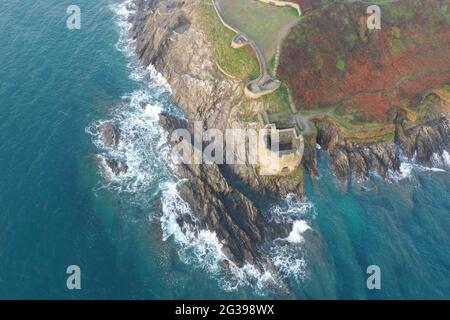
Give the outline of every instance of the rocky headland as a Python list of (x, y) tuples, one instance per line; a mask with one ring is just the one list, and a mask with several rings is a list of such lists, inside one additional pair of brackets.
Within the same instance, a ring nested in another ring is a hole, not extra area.
[[(144, 68), (151, 64), (165, 77), (170, 85), (173, 99), (184, 111), (190, 123), (161, 114), (161, 124), (169, 133), (178, 128), (188, 127), (195, 121), (200, 121), (204, 128), (212, 128), (223, 130), (230, 128), (261, 128), (258, 122), (248, 123), (243, 121), (239, 115), (243, 105), (248, 104), (256, 111), (262, 111), (264, 107), (263, 103), (257, 100), (249, 100), (244, 95), (242, 81), (228, 77), (220, 71), (214, 60), (213, 49), (202, 27), (202, 13), (198, 8), (200, 1), (174, 1), (136, 1), (136, 14), (133, 18), (133, 27), (130, 32), (130, 37), (136, 41), (135, 52)], [(180, 194), (187, 201), (198, 218), (199, 226), (203, 229), (214, 231), (223, 245), (223, 251), (229, 261), (222, 261), (221, 265), (226, 269), (230, 262), (240, 267), (249, 262), (259, 270), (276, 270), (263, 250), (276, 238), (287, 237), (292, 226), (272, 223), (262, 212), (267, 205), (285, 195), (293, 193), (303, 197), (303, 179), (292, 179), (292, 177), (260, 177), (253, 165), (181, 164), (177, 174), (186, 181), (180, 185)]]
[[(186, 181), (180, 185), (180, 194), (187, 201), (198, 218), (201, 228), (213, 231), (224, 245), (222, 250), (228, 259), (220, 263), (226, 269), (232, 263), (240, 267), (249, 262), (260, 270), (276, 270), (264, 250), (274, 239), (288, 237), (293, 226), (273, 223), (263, 213), (269, 204), (292, 192), (302, 199), (304, 194), (303, 177), (303, 167), (313, 175), (317, 174), (316, 143), (329, 153), (330, 166), (342, 184), (363, 179), (374, 171), (383, 177), (399, 170), (401, 151), (407, 157), (429, 166), (433, 154), (442, 155), (443, 151), (449, 148), (450, 131), (448, 117), (449, 101), (434, 92), (426, 96), (413, 113), (399, 107), (391, 118), (393, 133), (390, 139), (380, 141), (367, 139), (359, 141), (350, 137), (329, 117), (316, 118), (313, 122), (315, 129), (313, 134), (305, 138), (305, 152), (301, 167), (289, 176), (260, 177), (255, 167), (250, 165), (181, 164), (177, 174)], [(170, 132), (179, 128), (190, 128), (193, 121), (200, 121), (204, 128), (215, 128), (221, 130), (229, 128), (261, 128), (259, 121), (245, 121), (240, 115), (244, 106), (257, 114), (265, 109), (264, 101), (247, 99), (243, 91), (244, 81), (226, 75), (216, 63), (213, 48), (202, 23), (203, 14), (199, 7), (204, 1), (165, 0), (135, 0), (135, 14), (131, 17), (132, 27), (129, 35), (134, 41), (136, 55), (144, 68), (151, 64), (167, 79), (172, 91), (172, 98), (184, 111), (188, 120), (175, 119), (167, 115), (161, 115), (160, 124)], [(113, 146), (121, 136), (114, 128), (107, 126), (100, 128), (106, 142)], [(117, 164), (112, 164), (116, 170), (120, 169)]]

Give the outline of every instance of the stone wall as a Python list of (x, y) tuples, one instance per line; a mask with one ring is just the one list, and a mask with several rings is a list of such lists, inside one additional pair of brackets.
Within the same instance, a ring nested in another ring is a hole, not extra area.
[(301, 11), (300, 5), (296, 3), (286, 1), (272, 0), (257, 0), (264, 3), (273, 5), (281, 7), (285, 7), (286, 6), (291, 7), (297, 10), (299, 16), (301, 16), (302, 12)]

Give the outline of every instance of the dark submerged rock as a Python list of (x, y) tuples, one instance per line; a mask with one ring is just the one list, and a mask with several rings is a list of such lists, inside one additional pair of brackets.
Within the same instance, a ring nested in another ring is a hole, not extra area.
[(98, 129), (101, 135), (103, 141), (106, 146), (114, 148), (118, 145), (120, 138), (120, 133), (119, 129), (111, 122), (109, 121), (107, 122), (101, 123), (98, 127)]

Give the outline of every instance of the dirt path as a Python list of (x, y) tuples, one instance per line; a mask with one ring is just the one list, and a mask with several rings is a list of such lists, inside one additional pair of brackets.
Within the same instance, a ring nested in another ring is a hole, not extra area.
[(303, 129), (301, 133), (304, 135), (308, 135), (308, 134), (312, 133), (311, 122), (312, 119), (319, 119), (328, 116), (332, 116), (335, 110), (335, 107), (325, 112), (321, 111), (318, 111), (307, 114), (303, 114), (299, 112), (297, 112), (294, 116), (294, 118), (295, 122), (301, 124), (302, 128)]

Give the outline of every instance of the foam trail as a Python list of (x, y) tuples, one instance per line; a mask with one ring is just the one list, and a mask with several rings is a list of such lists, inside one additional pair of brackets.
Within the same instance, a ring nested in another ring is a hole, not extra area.
[(308, 274), (307, 271), (307, 264), (304, 255), (303, 250), (297, 247), (290, 245), (285, 244), (283, 245), (275, 245), (272, 249), (272, 260), (275, 266), (283, 277), (292, 279), (297, 282), (300, 282), (305, 280)]
[(292, 223), (300, 217), (305, 217), (314, 218), (315, 212), (314, 206), (311, 202), (307, 201), (301, 201), (296, 195), (292, 194), (288, 194), (281, 202), (271, 207), (266, 214), (270, 220), (274, 221), (278, 223)]
[(414, 180), (414, 173), (424, 172), (428, 171), (435, 172), (439, 172), (443, 173), (447, 172), (450, 167), (448, 164), (450, 159), (448, 152), (444, 150), (442, 155), (437, 154), (433, 154), (431, 158), (431, 163), (433, 167), (424, 166), (417, 162), (415, 154), (412, 159), (409, 159), (404, 156), (400, 156), (401, 163), (400, 164), (400, 169), (397, 173), (389, 169), (388, 175), (390, 182), (398, 182), (406, 179), (410, 180)]
[(272, 207), (267, 214), (269, 219), (276, 223), (287, 224), (291, 225), (291, 231), (286, 238), (276, 239), (270, 250), (270, 256), (272, 261), (279, 272), (285, 278), (289, 278), (299, 282), (305, 280), (307, 273), (307, 264), (304, 255), (304, 233), (312, 229), (308, 222), (314, 220), (316, 213), (314, 205), (308, 201), (302, 201), (293, 194), (289, 194), (282, 202)]

